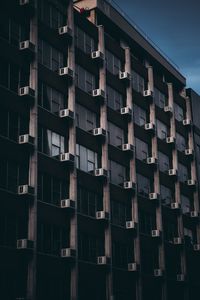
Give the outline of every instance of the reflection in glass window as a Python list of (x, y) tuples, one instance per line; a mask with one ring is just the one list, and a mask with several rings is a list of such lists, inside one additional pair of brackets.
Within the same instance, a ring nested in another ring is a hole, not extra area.
[(164, 205), (169, 205), (172, 201), (172, 194), (171, 190), (167, 187), (163, 185), (160, 185), (160, 193), (163, 206)]
[(186, 141), (185, 137), (178, 133), (176, 133), (176, 145), (178, 150), (182, 152), (184, 152), (186, 148)]
[(137, 174), (137, 183), (138, 193), (139, 193), (144, 196), (147, 197), (149, 196), (150, 190), (150, 179), (140, 174)]
[(135, 138), (136, 148), (136, 158), (140, 160), (146, 160), (149, 155), (148, 152), (149, 152), (148, 149), (148, 144), (137, 138)]
[(38, 150), (50, 156), (56, 156), (60, 154), (65, 152), (65, 140), (64, 136), (62, 136), (50, 130), (45, 128), (39, 127), (38, 134)]
[(163, 153), (162, 152), (158, 152), (159, 164), (159, 170), (163, 172), (165, 172), (169, 170), (170, 168), (169, 161), (169, 157)]
[(109, 160), (109, 167), (110, 179), (111, 183), (118, 185), (122, 185), (123, 183), (126, 179), (126, 168), (122, 165), (118, 163), (114, 162), (116, 161)]
[(76, 126), (86, 131), (89, 131), (97, 127), (97, 117), (96, 113), (93, 112), (89, 110), (83, 106), (79, 104), (76, 103)]
[(78, 65), (76, 65), (75, 72), (75, 82), (76, 86), (77, 86), (84, 91), (88, 93), (91, 93), (95, 88), (95, 76), (80, 66)]
[(178, 121), (182, 122), (184, 118), (184, 113), (183, 108), (178, 105), (179, 104), (174, 103), (174, 107), (175, 119)]
[(76, 150), (76, 157), (77, 157), (76, 161), (77, 165), (76, 165), (78, 169), (83, 170), (81, 171), (89, 172), (94, 171), (97, 167), (98, 162), (97, 161), (97, 153), (81, 145), (78, 145), (77, 143)]
[(110, 122), (108, 122), (108, 143), (112, 144), (112, 145), (117, 147), (121, 146), (124, 142), (124, 133), (123, 129), (122, 129), (114, 124)]
[(181, 204), (182, 212), (185, 213), (189, 213), (190, 211), (190, 199), (187, 197), (183, 195), (181, 195)]
[(143, 94), (144, 88), (144, 78), (140, 75), (134, 71), (132, 69), (131, 76), (132, 76), (131, 79), (132, 88), (136, 91), (142, 94)]
[(80, 28), (77, 26), (75, 26), (74, 30), (75, 46), (82, 50), (83, 51), (87, 54), (91, 54), (91, 52), (95, 50), (95, 42), (93, 38), (91, 37), (85, 32)]
[(158, 89), (154, 87), (154, 94), (155, 104), (161, 108), (165, 108), (164, 107), (166, 104), (166, 98), (165, 94), (164, 94), (158, 90)]
[(160, 140), (165, 140), (168, 135), (168, 129), (166, 125), (157, 119), (156, 124), (157, 124), (156, 129), (157, 127), (157, 134), (158, 138), (162, 139)]
[(121, 70), (121, 62), (119, 58), (114, 55), (114, 54), (107, 50), (106, 51), (105, 59), (106, 61), (106, 69), (111, 73), (114, 75), (119, 75), (119, 71)]
[(140, 107), (138, 105), (134, 104), (134, 112), (133, 110), (134, 116), (134, 121), (137, 125), (142, 126), (146, 123), (146, 111)]
[(123, 106), (123, 98), (122, 94), (121, 94), (117, 91), (111, 87), (109, 86), (106, 87), (107, 95), (108, 106), (114, 110), (118, 110), (119, 111)]
[(184, 182), (188, 180), (188, 171), (187, 167), (180, 163), (178, 165), (178, 172), (179, 180), (182, 182)]

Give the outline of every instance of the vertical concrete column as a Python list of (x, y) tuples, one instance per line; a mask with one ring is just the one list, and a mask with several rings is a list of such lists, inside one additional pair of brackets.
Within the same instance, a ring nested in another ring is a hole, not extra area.
[(35, 192), (33, 202), (31, 202), (29, 207), (28, 226), (28, 239), (34, 241), (34, 245), (33, 254), (30, 259), (28, 264), (27, 287), (27, 299), (32, 300), (36, 300), (36, 275), (37, 253), (37, 200), (37, 141), (38, 112), (38, 108), (37, 110), (38, 105), (37, 101), (38, 97), (38, 71), (37, 54), (38, 32), (37, 3), (35, 3), (35, 12), (34, 16), (30, 20), (30, 39), (32, 43), (36, 45), (36, 54), (33, 60), (30, 65), (30, 71), (29, 84), (31, 88), (35, 90), (35, 95), (34, 104), (31, 106), (30, 111), (29, 132), (31, 136), (35, 137), (34, 144), (34, 151), (31, 153), (29, 161), (29, 185), (33, 187)]

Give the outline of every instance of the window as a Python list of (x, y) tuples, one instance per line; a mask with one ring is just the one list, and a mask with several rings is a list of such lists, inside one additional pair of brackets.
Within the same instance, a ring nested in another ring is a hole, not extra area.
[(84, 147), (85, 146), (79, 145), (77, 143), (76, 150), (76, 154), (77, 160), (76, 158), (77, 168), (83, 171), (88, 172), (94, 171), (97, 167), (97, 153), (91, 150)]
[(75, 26), (74, 32), (75, 36), (75, 46), (83, 51), (87, 54), (91, 54), (91, 52), (95, 50), (95, 43), (94, 39), (87, 34), (81, 29), (79, 27)]
[(163, 224), (165, 235), (164, 235), (166, 240), (171, 241), (173, 241), (173, 238), (178, 236), (178, 227), (177, 220), (175, 219), (169, 219), (164, 216), (163, 219)]
[(163, 185), (160, 185), (160, 193), (163, 206), (164, 205), (169, 205), (172, 201), (172, 194), (171, 190), (167, 187)]
[(109, 86), (106, 87), (107, 95), (108, 106), (114, 110), (118, 110), (119, 111), (123, 106), (123, 98), (122, 94), (121, 94), (111, 87)]
[(98, 256), (102, 256), (105, 255), (104, 250), (104, 238), (102, 237), (98, 237), (93, 235), (89, 235), (85, 233), (80, 232), (78, 236), (78, 243), (79, 255), (79, 259), (96, 263), (97, 259)]
[(124, 142), (124, 133), (123, 129), (122, 129), (119, 127), (110, 122), (108, 122), (108, 143), (112, 144), (112, 145), (117, 147), (121, 146)]
[(44, 0), (40, 0), (38, 4), (39, 19), (43, 22), (48, 26), (52, 28), (57, 30), (60, 27), (66, 25), (67, 21), (67, 17), (65, 13), (64, 13), (66, 10), (64, 6), (62, 6), (61, 2), (57, 3), (56, 2), (58, 1), (53, 1), (56, 3), (54, 4), (49, 1)]
[(148, 148), (148, 144), (137, 138), (135, 138), (136, 146), (136, 158), (140, 160), (146, 160), (149, 154), (147, 153), (149, 153)]
[(88, 93), (91, 93), (95, 88), (95, 76), (80, 66), (78, 65), (76, 65), (75, 72), (75, 82), (76, 86), (77, 86), (84, 91)]
[(179, 104), (174, 103), (174, 107), (175, 117), (176, 120), (182, 122), (184, 118), (184, 115), (183, 108), (178, 105)]
[(156, 125), (157, 130), (157, 134), (158, 138), (162, 139), (160, 140), (165, 140), (168, 135), (168, 130), (167, 126), (163, 123), (160, 121), (158, 120), (156, 121), (157, 125), (156, 123), (157, 127)]
[(48, 129), (39, 127), (38, 132), (38, 147), (39, 151), (44, 153), (50, 156), (56, 156), (60, 154), (65, 152), (65, 140), (64, 136), (62, 136)]
[(195, 242), (194, 235), (194, 231), (192, 229), (184, 227), (184, 234), (185, 242), (188, 246), (189, 244), (191, 245), (192, 243), (192, 246)]
[(165, 172), (169, 170), (170, 169), (170, 165), (169, 158), (168, 156), (161, 152), (158, 152), (159, 164), (159, 169), (160, 171)]
[(83, 106), (79, 104), (76, 103), (76, 126), (86, 131), (89, 131), (97, 127), (97, 117), (96, 113), (93, 112), (89, 110)]
[(181, 202), (182, 212), (185, 213), (189, 213), (190, 211), (190, 199), (187, 197), (183, 195), (181, 195)]
[(141, 209), (139, 213), (140, 229), (141, 233), (146, 234), (151, 234), (151, 231), (155, 229), (156, 229), (156, 215), (152, 213), (147, 212), (142, 210)]
[(134, 121), (137, 125), (142, 126), (146, 123), (146, 111), (144, 110), (140, 107), (135, 104), (134, 105)]
[(137, 174), (137, 183), (138, 193), (146, 197), (148, 197), (150, 192), (150, 182), (149, 178), (146, 177), (140, 174)]
[(132, 76), (131, 80), (132, 88), (136, 91), (142, 94), (143, 94), (144, 88), (144, 78), (134, 71), (132, 69), (131, 76)]
[(186, 148), (186, 142), (185, 137), (178, 133), (176, 133), (176, 144), (177, 148), (179, 151), (184, 152)]
[(119, 75), (119, 71), (121, 70), (121, 63), (120, 59), (115, 56), (114, 54), (107, 50), (106, 49), (105, 55), (106, 65), (106, 69), (111, 73), (114, 75)]
[(178, 170), (179, 180), (182, 182), (184, 182), (188, 180), (188, 171), (187, 167), (180, 163), (178, 165)]
[(134, 250), (133, 243), (129, 242), (130, 243), (122, 243), (117, 241), (113, 241), (112, 246), (113, 264), (115, 266), (120, 268), (126, 268), (127, 270), (127, 265), (134, 260)]
[(103, 203), (102, 196), (93, 191), (87, 189), (81, 186), (78, 186), (78, 191), (77, 195), (78, 203), (78, 211), (81, 213), (95, 218), (96, 216), (96, 212), (102, 210), (103, 208)]
[(166, 103), (166, 98), (165, 94), (164, 94), (158, 90), (158, 89), (154, 87), (154, 94), (155, 104), (161, 108), (165, 108), (164, 107)]
[[(39, 39), (38, 46), (38, 55), (39, 63), (43, 64), (46, 67), (53, 71), (58, 71), (58, 69), (64, 66), (64, 54), (60, 51), (59, 51), (43, 40)], [(65, 56), (65, 62), (67, 60)]]
[(112, 223), (116, 225), (123, 226), (125, 226), (127, 221), (131, 220), (131, 202), (128, 203), (122, 202), (117, 201), (113, 199), (111, 199), (111, 215)]
[(126, 178), (126, 168), (122, 165), (111, 160), (109, 162), (110, 179), (111, 183), (118, 185), (122, 185)]

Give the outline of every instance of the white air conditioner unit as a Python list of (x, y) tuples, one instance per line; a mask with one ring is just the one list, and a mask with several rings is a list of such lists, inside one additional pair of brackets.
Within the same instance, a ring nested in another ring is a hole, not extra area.
[(174, 237), (173, 240), (173, 244), (176, 245), (180, 245), (184, 242), (183, 241), (181, 237)]
[(94, 89), (92, 92), (92, 96), (95, 97), (99, 97), (105, 99), (105, 91), (104, 91), (101, 89)]
[(150, 131), (154, 131), (155, 129), (155, 124), (151, 122), (150, 123), (146, 123), (145, 126), (145, 130)]
[(104, 60), (104, 54), (99, 50), (95, 51), (92, 51), (91, 56), (92, 59), (99, 59)]
[(152, 164), (157, 164), (158, 161), (157, 158), (153, 157), (148, 157), (146, 160), (147, 164), (151, 165)]
[(65, 162), (74, 163), (75, 159), (74, 155), (70, 153), (63, 153), (61, 154), (60, 154), (59, 158), (60, 162)]
[(178, 173), (176, 169), (169, 169), (168, 171), (168, 175), (171, 176), (177, 176), (177, 172)]
[(136, 223), (133, 221), (126, 221), (126, 229), (135, 229), (136, 227)]
[(152, 91), (148, 89), (149, 90), (144, 90), (143, 95), (144, 97), (151, 98), (153, 97), (153, 91)]
[(19, 96), (23, 97), (28, 96), (26, 97), (34, 98), (35, 96), (35, 90), (34, 90), (28, 86), (24, 87), (21, 87), (19, 90)]
[(70, 258), (75, 257), (75, 249), (69, 248), (65, 248), (61, 249), (61, 257), (64, 258)]
[(176, 210), (181, 208), (181, 207), (180, 203), (176, 202), (172, 202), (174, 203), (171, 203), (171, 209)]
[(68, 67), (63, 67), (59, 69), (59, 76), (67, 76), (71, 78), (75, 77), (74, 76), (74, 73), (72, 69)]
[(154, 269), (154, 276), (157, 277), (162, 277), (163, 275), (163, 271), (160, 269)]
[(18, 141), (19, 144), (32, 144), (33, 146), (34, 142), (34, 137), (33, 137), (28, 134), (24, 134), (26, 135), (20, 135)]
[(135, 183), (131, 181), (125, 181), (123, 184), (124, 189), (135, 189)]
[(151, 232), (151, 236), (154, 237), (160, 237), (160, 230), (152, 230)]
[(97, 259), (97, 264), (100, 265), (106, 265), (108, 262), (108, 258), (105, 256), (98, 256)]
[(137, 271), (137, 263), (128, 263), (128, 271), (133, 272)]
[(97, 211), (96, 214), (96, 219), (99, 220), (108, 220), (109, 216), (108, 212), (104, 211)]
[(96, 177), (107, 177), (108, 175), (108, 174), (107, 170), (106, 170), (102, 168), (97, 168), (99, 169), (95, 169), (94, 174)]
[(197, 211), (191, 211), (190, 214), (191, 219), (192, 218), (196, 218), (199, 217), (199, 212)]
[(129, 143), (125, 144), (122, 144), (122, 151), (134, 152), (134, 146), (131, 144), (127, 144)]
[(165, 112), (169, 113), (173, 113), (173, 108), (170, 106), (165, 106), (164, 109)]
[(174, 136), (170, 136), (166, 138), (166, 143), (171, 144), (175, 144), (176, 139), (175, 138)]
[(190, 186), (195, 186), (196, 185), (196, 181), (194, 179), (190, 179), (186, 181), (187, 185)]
[(60, 207), (63, 208), (74, 208), (75, 206), (75, 201), (74, 201), (70, 199), (62, 199), (60, 203)]
[(59, 35), (70, 35), (71, 37), (72, 33), (72, 29), (70, 28), (68, 28), (70, 27), (66, 25), (64, 26), (63, 26), (58, 29)]
[(21, 6), (31, 4), (29, 3), (34, 1), (31, 0), (21, 0), (19, 1)]
[(194, 251), (200, 251), (200, 244), (194, 244), (193, 247)]
[(28, 185), (22, 185), (18, 186), (18, 195), (34, 195), (34, 188)]
[(59, 117), (62, 118), (67, 118), (74, 119), (74, 112), (69, 109), (63, 109), (59, 111)]
[(126, 79), (126, 80), (130, 81), (131, 79), (131, 77), (130, 72), (129, 74), (126, 70), (125, 72), (120, 71), (119, 74), (119, 79), (122, 80)]
[(190, 126), (192, 124), (191, 119), (187, 119), (189, 118), (183, 120), (183, 125), (186, 126)]
[(96, 129), (92, 129), (94, 130), (92, 131), (94, 136), (99, 136), (106, 137), (106, 130), (103, 128), (94, 128)]
[(189, 149), (185, 149), (185, 155), (190, 156), (192, 156), (194, 152), (193, 149), (187, 148)]
[(151, 200), (155, 200), (159, 199), (159, 194), (157, 193), (149, 193), (149, 199)]
[(33, 241), (26, 239), (18, 239), (17, 242), (17, 249), (33, 249), (34, 243)]
[(177, 274), (177, 281), (181, 281), (181, 282), (185, 281), (185, 275), (183, 274)]
[(130, 107), (126, 106), (127, 107), (122, 107), (120, 110), (121, 115), (127, 116), (128, 117), (132, 117), (132, 111)]
[(31, 52), (35, 52), (35, 45), (29, 40), (24, 41), (20, 42), (19, 47), (20, 50), (27, 50)]

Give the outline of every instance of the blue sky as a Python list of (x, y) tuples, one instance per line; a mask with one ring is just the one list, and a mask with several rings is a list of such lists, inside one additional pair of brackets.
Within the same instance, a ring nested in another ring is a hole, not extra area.
[(192, 0), (188, 1), (184, 0), (130, 0), (114, 0), (131, 18), (175, 63), (179, 66), (181, 73), (187, 78), (187, 86), (193, 88), (196, 92), (200, 94), (200, 2), (197, 0)]

